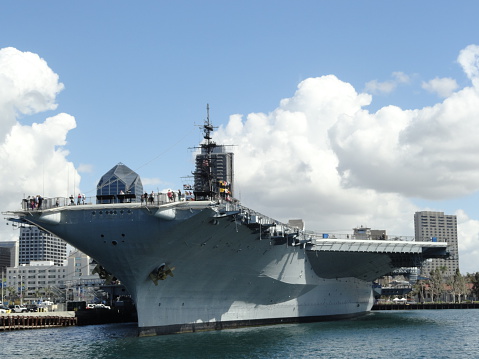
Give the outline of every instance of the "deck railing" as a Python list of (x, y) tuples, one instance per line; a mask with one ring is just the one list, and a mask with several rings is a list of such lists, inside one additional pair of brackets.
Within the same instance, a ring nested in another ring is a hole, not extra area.
[(22, 210), (42, 210), (68, 206), (75, 206), (101, 204), (137, 203), (148, 206), (149, 205), (159, 205), (188, 200), (192, 200), (193, 196), (185, 196), (183, 193), (179, 199), (178, 194), (174, 197), (169, 198), (167, 193), (156, 193), (152, 194), (149, 194), (146, 199), (140, 195), (131, 196), (125, 195), (103, 195), (87, 197), (79, 196), (81, 197), (58, 197), (42, 198), (40, 201), (39, 197), (29, 197), (22, 200)]

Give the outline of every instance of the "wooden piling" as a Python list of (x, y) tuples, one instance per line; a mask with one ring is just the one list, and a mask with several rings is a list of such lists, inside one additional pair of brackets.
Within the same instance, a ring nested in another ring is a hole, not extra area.
[(43, 315), (41, 316), (37, 315), (24, 315), (9, 314), (5, 315), (0, 315), (0, 330), (7, 331), (11, 330), (30, 329), (48, 328), (57, 327), (73, 326), (77, 325), (77, 318), (73, 316)]

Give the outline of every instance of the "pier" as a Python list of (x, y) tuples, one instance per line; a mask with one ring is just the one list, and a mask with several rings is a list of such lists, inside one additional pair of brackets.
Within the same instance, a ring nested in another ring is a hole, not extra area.
[(0, 331), (4, 331), (28, 329), (36, 329), (71, 326), (77, 325), (77, 319), (74, 312), (59, 312), (57, 313), (13, 313), (0, 315)]
[(112, 323), (118, 323), (137, 322), (137, 314), (134, 308), (120, 309), (97, 309), (79, 310), (52, 312), (15, 313), (0, 314), (0, 332), (4, 331), (26, 329), (37, 329), (58, 327), (94, 325)]

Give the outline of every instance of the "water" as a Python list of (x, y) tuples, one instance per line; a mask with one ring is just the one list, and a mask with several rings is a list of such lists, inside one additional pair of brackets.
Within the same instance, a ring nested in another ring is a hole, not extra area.
[(286, 325), (153, 337), (136, 337), (136, 324), (118, 324), (4, 332), (0, 332), (0, 354), (2, 358), (71, 359), (178, 358), (336, 358), (374, 359), (379, 358), (479, 358), (479, 309), (468, 310), (430, 310), (373, 312), (366, 316), (355, 320), (292, 325)]

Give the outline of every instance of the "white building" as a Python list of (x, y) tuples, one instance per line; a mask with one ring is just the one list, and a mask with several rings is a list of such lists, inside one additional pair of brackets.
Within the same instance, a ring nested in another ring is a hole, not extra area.
[(431, 259), (424, 263), (422, 270), (422, 275), (429, 276), (430, 272), (437, 268), (441, 269), (445, 269), (444, 276), (453, 276), (459, 267), (458, 243), (457, 226), (457, 217), (454, 215), (446, 215), (442, 212), (424, 211), (414, 213), (415, 237), (417, 241), (427, 241), (448, 242), (447, 249), (451, 255), (448, 259)]
[(14, 267), (8, 267), (6, 270), (6, 275), (7, 291), (11, 287), (14, 291), (13, 295), (22, 298), (22, 301), (32, 298), (45, 298), (57, 296), (61, 293), (60, 287), (65, 281), (67, 271), (67, 267), (63, 266), (56, 266), (53, 261), (33, 261), (28, 265), (22, 265)]
[(64, 298), (70, 300), (87, 300), (91, 294), (89, 288), (99, 285), (104, 282), (97, 274), (91, 274), (95, 266), (90, 264), (91, 260), (89, 256), (79, 251), (75, 251), (68, 256), (67, 266), (61, 266), (55, 265), (53, 261), (31, 261), (29, 265), (22, 265), (14, 267), (8, 267), (6, 271), (6, 282), (7, 288), (13, 288), (14, 292), (24, 301), (53, 298)]

